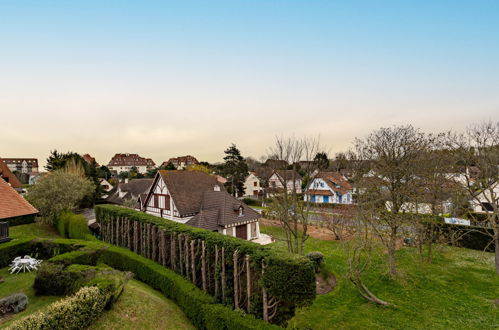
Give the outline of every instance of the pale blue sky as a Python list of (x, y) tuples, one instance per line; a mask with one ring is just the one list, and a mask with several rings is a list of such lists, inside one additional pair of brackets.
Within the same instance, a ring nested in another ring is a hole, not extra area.
[(471, 122), (499, 118), (499, 1), (205, 1), (7, 1), (0, 3), (0, 112), (4, 120), (0, 135), (0, 157), (46, 157), (50, 149), (71, 150), (96, 156), (99, 162), (106, 164), (115, 152), (137, 152), (159, 163), (167, 158), (188, 153), (209, 161), (220, 160), (224, 149), (233, 141), (245, 155), (260, 157), (276, 134), (319, 135), (331, 153), (347, 149), (354, 138), (382, 126), (410, 123), (427, 131), (464, 128)]

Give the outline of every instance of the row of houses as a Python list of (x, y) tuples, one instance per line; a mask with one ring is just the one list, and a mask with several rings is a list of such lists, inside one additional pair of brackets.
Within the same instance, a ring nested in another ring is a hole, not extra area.
[[(148, 171), (153, 169), (156, 165), (154, 161), (150, 158), (146, 158), (142, 157), (137, 154), (125, 153), (116, 153), (111, 159), (107, 165), (110, 171), (118, 173), (127, 172), (135, 168), (139, 173), (144, 174)], [(161, 167), (166, 168), (170, 163), (175, 169), (179, 170), (183, 169), (191, 165), (194, 165), (199, 163), (197, 159), (190, 155), (172, 158), (171, 158), (161, 164)], [(90, 157), (89, 155), (85, 155), (86, 156)]]

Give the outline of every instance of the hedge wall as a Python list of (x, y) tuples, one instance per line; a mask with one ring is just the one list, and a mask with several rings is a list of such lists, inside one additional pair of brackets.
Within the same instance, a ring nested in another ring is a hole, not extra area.
[(30, 214), (32, 215), (27, 215), (3, 219), (0, 221), (7, 221), (11, 227), (19, 225), (27, 224), (36, 222), (35, 221), (36, 215), (34, 214)]
[(60, 235), (67, 238), (77, 239), (92, 240), (96, 240), (89, 230), (86, 218), (82, 215), (78, 215), (71, 212), (63, 212), (56, 218), (56, 227)]
[[(275, 330), (280, 328), (255, 318), (240, 311), (235, 311), (228, 307), (215, 303), (212, 297), (178, 274), (152, 261), (125, 249), (97, 242), (59, 239), (55, 240), (41, 240), (10, 242), (4, 245), (0, 245), (0, 256), (8, 254), (15, 256), (20, 255), (38, 253), (45, 255), (50, 255), (57, 251), (64, 251), (43, 263), (58, 265), (61, 269), (65, 267), (72, 272), (74, 267), (82, 267), (78, 265), (66, 267), (75, 263), (94, 266), (104, 263), (116, 269), (133, 272), (137, 279), (160, 291), (167, 297), (176, 302), (198, 329), (216, 330), (221, 329), (248, 330), (266, 329)], [(39, 321), (39, 315), (34, 319)]]
[(269, 248), (251, 242), (182, 224), (118, 206), (100, 205), (95, 208), (97, 220), (101, 226), (101, 235), (104, 241), (127, 248), (172, 270), (190, 281), (213, 297), (215, 301), (275, 323), (281, 324), (294, 315), (296, 307), (308, 305), (314, 300), (316, 291), (313, 263), (305, 258), (277, 252)]

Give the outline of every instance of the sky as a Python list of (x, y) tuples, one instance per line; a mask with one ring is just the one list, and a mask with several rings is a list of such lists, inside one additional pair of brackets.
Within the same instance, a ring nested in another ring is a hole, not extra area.
[(50, 150), (89, 153), (105, 165), (116, 152), (138, 153), (159, 163), (171, 157), (192, 154), (200, 160), (215, 162), (222, 160), (224, 150), (234, 142), (245, 156), (259, 158), (267, 153), (276, 136), (319, 137), (329, 155), (348, 149), (356, 137), (361, 137), (378, 128), (409, 123), (425, 131), (462, 130), (476, 122), (499, 119), (499, 1), (462, 0), (396, 1), (233, 0), (228, 1), (44, 1), (0, 0), (0, 117), (0, 157), (37, 157), (43, 166)]

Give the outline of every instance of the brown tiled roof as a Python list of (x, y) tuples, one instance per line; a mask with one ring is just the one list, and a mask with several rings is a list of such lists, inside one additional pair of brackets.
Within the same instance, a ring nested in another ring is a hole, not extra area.
[(3, 180), (0, 179), (0, 219), (6, 219), (19, 216), (34, 214), (39, 212), (30, 204), (19, 194), (7, 183)]
[[(196, 227), (212, 230), (228, 227), (242, 223), (252, 222), (260, 218), (261, 215), (246, 205), (229, 194), (225, 191), (211, 191), (204, 191), (201, 205), (201, 209), (199, 213), (188, 221), (187, 224)], [(243, 210), (243, 215), (239, 216), (239, 210), (242, 206)]]
[(171, 158), (168, 160), (164, 162), (163, 162), (161, 166), (163, 167), (168, 165), (168, 163), (172, 163), (174, 166), (178, 166), (181, 164), (179, 163), (184, 163), (184, 165), (190, 165), (197, 164), (199, 163), (197, 159), (194, 157), (190, 155), (186, 155), (188, 156), (183, 156), (179, 157)]
[(153, 166), (156, 164), (150, 158), (146, 158), (142, 157), (137, 154), (134, 154), (123, 153), (119, 154), (115, 154), (110, 161), (108, 165), (109, 166)]
[(324, 180), (332, 190), (341, 193), (342, 195), (347, 193), (348, 191), (352, 190), (352, 186), (346, 179), (343, 175), (338, 172), (319, 172), (316, 177), (316, 178), (320, 178)]
[(87, 163), (91, 165), (92, 164), (95, 162), (95, 165), (98, 166), (100, 165), (95, 161), (95, 158), (90, 155), (87, 153), (86, 155), (85, 153), (82, 157)]
[(22, 184), (16, 176), (12, 173), (8, 167), (4, 162), (2, 158), (0, 158), (0, 178), (9, 183), (12, 187), (17, 189), (22, 187)]
[[(216, 177), (199, 171), (173, 171), (159, 170), (156, 179), (160, 176), (164, 181), (181, 216), (199, 213), (204, 191), (213, 190), (214, 186), (218, 186), (222, 190), (224, 190), (223, 185), (218, 181)], [(149, 192), (148, 198), (150, 198), (151, 192)]]
[(284, 169), (288, 166), (288, 162), (284, 160), (271, 159), (267, 159), (264, 163), (264, 166), (270, 167), (276, 169)]
[(305, 194), (310, 195), (324, 195), (331, 196), (334, 194), (331, 191), (327, 190), (319, 190), (310, 189), (306, 190)]

